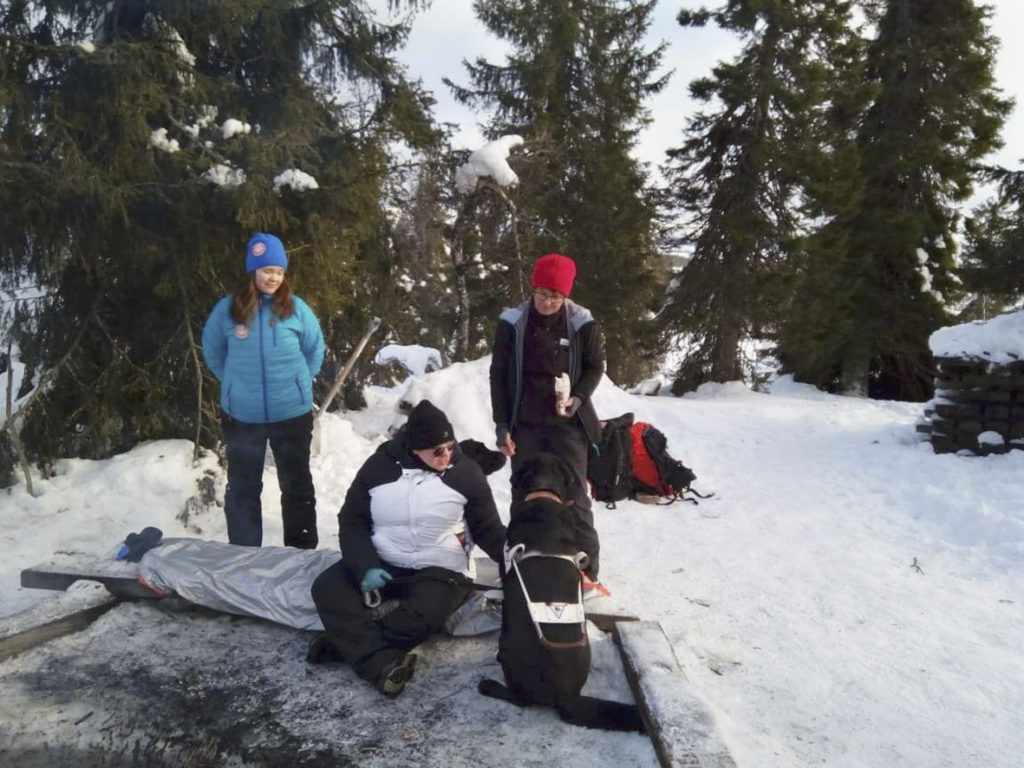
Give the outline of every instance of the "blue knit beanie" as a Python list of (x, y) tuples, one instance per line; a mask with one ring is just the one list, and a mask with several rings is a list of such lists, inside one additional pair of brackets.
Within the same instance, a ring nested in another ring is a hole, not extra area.
[(280, 267), (287, 270), (288, 260), (281, 239), (271, 234), (259, 232), (252, 236), (247, 245), (246, 252), (246, 271), (250, 273), (258, 269), (266, 267)]

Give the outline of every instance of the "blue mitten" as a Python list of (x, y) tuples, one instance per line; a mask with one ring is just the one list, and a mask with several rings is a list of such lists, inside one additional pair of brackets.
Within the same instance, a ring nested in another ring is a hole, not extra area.
[(159, 544), (162, 538), (162, 531), (154, 527), (146, 527), (139, 533), (129, 533), (116, 555), (116, 560), (126, 560), (130, 562), (139, 562), (144, 554)]
[(387, 583), (393, 579), (392, 575), (385, 570), (380, 568), (372, 568), (366, 571), (360, 584), (360, 588), (363, 593), (382, 589)]

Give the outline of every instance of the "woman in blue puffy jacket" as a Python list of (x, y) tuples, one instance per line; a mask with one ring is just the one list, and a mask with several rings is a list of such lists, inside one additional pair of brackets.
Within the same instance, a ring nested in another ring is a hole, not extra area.
[(281, 240), (272, 234), (256, 233), (249, 241), (246, 252), (247, 281), (237, 293), (223, 297), (215, 306), (204, 327), (202, 338), (204, 358), (221, 385), (221, 417), (229, 472), (224, 504), (230, 543), (258, 547), (262, 542), (261, 490), (265, 451), (268, 440), (274, 456), (280, 486), (285, 546), (313, 549), (318, 545), (315, 496), (309, 465), (313, 421), (312, 381), (319, 371), (324, 357), (324, 342), (319, 323), (310, 306), (293, 294), (284, 274), (289, 263)]

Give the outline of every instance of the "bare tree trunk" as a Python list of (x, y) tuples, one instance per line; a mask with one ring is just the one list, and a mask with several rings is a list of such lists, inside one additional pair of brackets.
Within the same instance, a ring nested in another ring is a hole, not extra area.
[(41, 377), (38, 384), (19, 409), (17, 414), (11, 412), (13, 401), (12, 391), (13, 383), (13, 367), (9, 365), (8, 382), (8, 409), (4, 423), (0, 425), (0, 429), (7, 431), (13, 442), (19, 458), (19, 462), (26, 477), (26, 485), (30, 495), (34, 495), (27, 458), (24, 452), (15, 418), (26, 412), (45, 389), (45, 385), (68, 361), (72, 353), (81, 342), (89, 325), (89, 321), (97, 319), (96, 312), (99, 302), (98, 296), (89, 313), (86, 321), (82, 323), (77, 335), (68, 349), (59, 361)]
[(868, 380), (870, 361), (867, 353), (859, 349), (847, 350), (843, 358), (839, 387), (839, 394), (855, 397), (868, 397)]
[(465, 254), (465, 234), (471, 224), (479, 200), (476, 191), (468, 195), (461, 206), (453, 227), (450, 245), (450, 255), (455, 275), (455, 285), (457, 301), (457, 315), (454, 336), (455, 347), (453, 357), (455, 362), (463, 362), (467, 360), (469, 347), (469, 332), (470, 300), (466, 277), (469, 263)]
[(516, 264), (517, 282), (520, 301), (526, 300), (527, 293), (523, 278), (525, 274), (518, 232), (518, 213), (514, 202), (510, 199), (501, 186), (489, 179), (480, 178), (475, 190), (467, 195), (460, 209), (453, 226), (450, 247), (450, 254), (455, 274), (455, 285), (457, 300), (457, 317), (454, 338), (455, 346), (454, 361), (462, 362), (467, 359), (470, 346), (470, 300), (466, 277), (470, 263), (465, 253), (465, 235), (472, 223), (474, 214), (479, 203), (481, 190), (490, 189), (504, 202), (511, 221)]
[(6, 412), (7, 416), (6, 429), (14, 445), (18, 458), (19, 463), (25, 478), (26, 488), (30, 496), (35, 497), (30, 468), (18, 432), (17, 425), (13, 417), (13, 342), (9, 341), (7, 356)]
[(736, 315), (727, 312), (720, 322), (718, 330), (718, 337), (715, 342), (711, 358), (711, 367), (710, 376), (712, 381), (719, 382), (725, 382), (743, 379), (742, 365), (740, 361), (741, 321)]
[(180, 263), (176, 260), (176, 274), (179, 284), (184, 312), (185, 327), (188, 339), (191, 354), (195, 368), (197, 381), (196, 388), (196, 423), (193, 454), (193, 461), (198, 461), (200, 452), (200, 439), (203, 414), (203, 370), (195, 338), (193, 333), (189, 310), (188, 296), (185, 284), (180, 268)]
[(12, 414), (13, 410), (13, 341), (9, 341), (7, 353), (7, 373), (8, 371), (6, 394), (6, 409), (5, 413), (8, 415)]
[(519, 301), (525, 301), (527, 293), (523, 278), (525, 274), (518, 231), (518, 215), (516, 205), (498, 184), (487, 181), (486, 186), (492, 190), (505, 204), (509, 212), (511, 221), (516, 264), (517, 282), (519, 290)]

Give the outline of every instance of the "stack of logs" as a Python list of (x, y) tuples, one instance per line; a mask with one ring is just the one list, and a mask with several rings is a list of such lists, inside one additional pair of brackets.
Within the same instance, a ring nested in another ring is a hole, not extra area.
[[(1018, 360), (1005, 364), (997, 364), (984, 359), (939, 357), (934, 359), (938, 367), (934, 400), (925, 409), (925, 421), (917, 425), (917, 429), (922, 438), (930, 440), (935, 454), (967, 450), (982, 455), (1006, 452), (1013, 448), (1024, 449), (1024, 361)], [(978, 439), (984, 433), (997, 433), (1001, 440), (990, 434)]]

